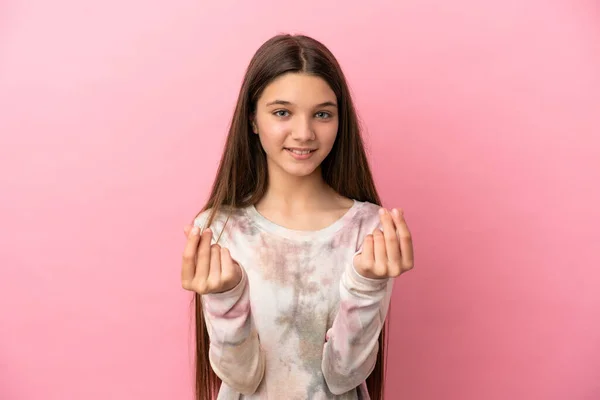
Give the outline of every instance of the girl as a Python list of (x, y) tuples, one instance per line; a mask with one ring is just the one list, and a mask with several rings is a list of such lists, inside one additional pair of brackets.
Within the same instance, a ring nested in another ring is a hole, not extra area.
[(306, 36), (278, 35), (265, 42), (254, 55), (246, 72), (215, 181), (208, 201), (190, 227), (183, 229), (188, 237), (182, 261), (182, 287), (195, 293), (196, 343), (196, 399), (382, 399), (384, 378), (385, 324), (394, 278), (413, 267), (413, 251), (410, 233), (400, 210), (381, 209), (360, 134), (357, 118), (344, 75), (335, 58), (323, 44)]

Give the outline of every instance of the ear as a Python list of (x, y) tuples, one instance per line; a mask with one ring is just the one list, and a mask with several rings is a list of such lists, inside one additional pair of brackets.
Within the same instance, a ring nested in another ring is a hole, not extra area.
[(255, 121), (254, 115), (251, 115), (250, 118), (249, 118), (252, 129), (255, 134), (258, 134), (258, 129), (257, 125)]

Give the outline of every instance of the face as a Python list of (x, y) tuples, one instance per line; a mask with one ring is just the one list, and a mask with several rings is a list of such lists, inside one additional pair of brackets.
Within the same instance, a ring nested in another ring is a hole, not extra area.
[(321, 163), (332, 149), (338, 130), (338, 113), (336, 96), (325, 80), (319, 77), (298, 73), (289, 73), (279, 77), (268, 85), (257, 102), (256, 111), (252, 121), (254, 133), (259, 135), (260, 141), (267, 157), (269, 170), (276, 168), (290, 175), (301, 177), (319, 172)]

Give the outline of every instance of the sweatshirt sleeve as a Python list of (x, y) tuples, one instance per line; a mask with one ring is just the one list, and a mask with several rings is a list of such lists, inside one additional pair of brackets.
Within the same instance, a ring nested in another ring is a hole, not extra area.
[(248, 279), (246, 273), (242, 267), (243, 274), (240, 283), (234, 288), (227, 292), (202, 296), (204, 315), (210, 340), (209, 358), (212, 369), (221, 380), (233, 389), (245, 395), (253, 394), (257, 389), (264, 376), (265, 364), (265, 356), (260, 344), (258, 335), (251, 322), (251, 311), (249, 295)]
[(394, 279), (371, 279), (361, 276), (355, 269), (352, 263), (348, 264), (342, 275), (339, 286), (340, 296), (339, 308), (331, 327), (327, 332), (322, 361), (322, 371), (326, 382), (331, 392), (336, 395), (345, 393), (361, 385), (372, 372), (377, 359), (379, 336), (388, 311)]

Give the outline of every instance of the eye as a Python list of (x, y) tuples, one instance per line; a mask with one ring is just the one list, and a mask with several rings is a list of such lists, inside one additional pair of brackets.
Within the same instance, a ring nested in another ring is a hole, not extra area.
[(273, 115), (274, 115), (281, 118), (286, 117), (290, 114), (289, 113), (287, 110), (278, 110), (273, 113)]
[(326, 119), (331, 117), (331, 114), (329, 112), (325, 112), (323, 111), (321, 112), (317, 112), (315, 115), (320, 119)]

